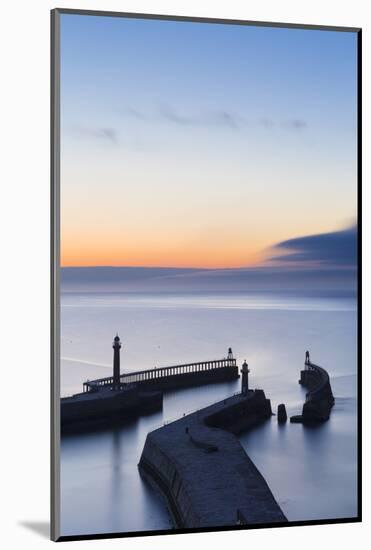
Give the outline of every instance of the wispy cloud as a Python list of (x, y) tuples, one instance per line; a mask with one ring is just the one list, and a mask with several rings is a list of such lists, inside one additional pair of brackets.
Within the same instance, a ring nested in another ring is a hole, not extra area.
[(72, 132), (76, 137), (81, 138), (89, 138), (99, 140), (106, 143), (113, 145), (117, 145), (119, 142), (117, 131), (111, 127), (100, 127), (96, 128), (86, 127), (79, 127), (72, 130)]
[(130, 107), (126, 109), (126, 114), (134, 118), (142, 120), (147, 118), (145, 114), (141, 111), (135, 108)]
[(307, 124), (305, 120), (299, 119), (291, 119), (293, 120), (289, 120), (285, 121), (284, 125), (287, 129), (297, 131), (301, 131), (307, 128)]
[(276, 125), (275, 121), (271, 118), (267, 117), (263, 117), (258, 120), (258, 124), (263, 127), (267, 129), (270, 129), (276, 126)]
[(167, 121), (177, 125), (188, 126), (214, 126), (225, 127), (235, 129), (244, 125), (247, 122), (240, 116), (226, 110), (219, 110), (206, 112), (202, 112), (197, 114), (186, 114), (180, 113), (169, 107), (161, 108), (159, 112), (159, 116)]
[[(147, 111), (131, 107), (126, 108), (121, 114), (141, 122), (157, 123), (164, 122), (174, 126), (183, 127), (205, 128), (210, 127), (239, 131), (249, 127), (252, 129), (262, 128), (268, 131), (281, 128), (291, 131), (301, 131), (307, 128), (307, 124), (304, 120), (296, 119), (281, 121), (277, 121), (269, 117), (264, 117), (254, 120), (249, 120), (238, 113), (222, 109), (218, 110), (202, 111), (195, 113), (184, 112), (177, 110), (170, 106), (163, 106), (151, 111)], [(110, 146), (127, 145), (127, 139), (123, 142), (119, 138), (119, 133), (114, 127), (104, 126), (99, 127), (79, 126), (68, 130), (75, 138), (95, 140)], [(136, 142), (134, 148), (139, 148)], [(129, 144), (132, 148), (134, 144)]]
[(279, 128), (294, 131), (300, 131), (305, 129), (309, 126), (305, 120), (297, 118), (287, 119), (281, 120), (266, 116), (256, 119), (249, 119), (240, 113), (227, 109), (206, 110), (195, 112), (185, 112), (177, 109), (169, 105), (158, 107), (151, 111), (147, 111), (131, 107), (126, 108), (123, 112), (125, 116), (145, 122), (156, 122), (163, 121), (174, 125), (186, 127), (217, 127), (238, 130), (248, 127), (253, 128), (262, 128), (270, 130)]

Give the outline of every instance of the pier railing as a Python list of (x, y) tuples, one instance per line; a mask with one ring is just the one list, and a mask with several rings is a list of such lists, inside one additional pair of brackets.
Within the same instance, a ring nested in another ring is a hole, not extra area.
[[(149, 381), (167, 378), (174, 376), (179, 376), (189, 374), (200, 373), (228, 367), (237, 367), (236, 359), (232, 358), (223, 358), (223, 359), (190, 363), (176, 365), (172, 366), (162, 367), (122, 374), (120, 377), (120, 384), (133, 384), (144, 383)], [(84, 382), (83, 387), (84, 392), (93, 390), (98, 387), (110, 386), (113, 385), (113, 377), (108, 377)]]

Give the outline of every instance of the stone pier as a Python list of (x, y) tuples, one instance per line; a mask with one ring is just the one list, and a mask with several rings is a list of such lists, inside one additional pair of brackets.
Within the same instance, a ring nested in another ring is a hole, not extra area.
[(301, 371), (299, 383), (308, 389), (302, 411), (302, 415), (297, 415), (290, 418), (290, 422), (295, 423), (309, 423), (322, 422), (328, 420), (330, 415), (331, 410), (335, 402), (332, 391), (329, 376), (326, 370), (319, 366), (312, 363), (309, 357), (309, 352), (306, 352), (305, 369)]
[(176, 528), (203, 528), (224, 526), (281, 523), (286, 523), (287, 520), (262, 476), (244, 450), (235, 434), (252, 427), (271, 417), (271, 404), (262, 390), (248, 390), (247, 394), (239, 394), (205, 408), (164, 426), (148, 434), (139, 465), (140, 473), (160, 491), (165, 500)]

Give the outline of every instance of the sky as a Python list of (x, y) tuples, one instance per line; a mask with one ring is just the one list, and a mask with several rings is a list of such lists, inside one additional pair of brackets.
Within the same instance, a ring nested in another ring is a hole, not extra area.
[[(276, 264), (287, 268), (287, 255), (293, 264), (325, 262), (327, 250), (334, 250), (330, 234), (346, 238), (355, 234), (357, 191), (356, 154), (357, 150), (356, 33), (167, 21), (143, 20), (62, 14), (61, 23), (61, 266), (125, 266), (227, 269)], [(340, 265), (337, 256), (332, 265)]]

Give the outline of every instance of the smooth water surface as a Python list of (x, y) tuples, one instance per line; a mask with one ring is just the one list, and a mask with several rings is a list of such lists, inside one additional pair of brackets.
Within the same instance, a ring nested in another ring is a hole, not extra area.
[[(356, 318), (355, 301), (351, 299), (297, 298), (282, 295), (237, 294), (149, 294), (67, 293), (62, 295), (62, 362), (61, 377), (62, 395), (79, 392), (83, 380), (112, 375), (112, 340), (117, 331), (123, 343), (121, 355), (122, 371), (128, 371), (224, 357), (230, 345), (240, 365), (246, 357), (251, 370), (251, 387), (261, 387), (272, 402), (273, 411), (282, 402), (286, 404), (289, 415), (300, 413), (305, 394), (297, 382), (306, 349), (310, 349), (312, 360), (329, 370), (336, 402), (329, 421), (313, 429), (289, 423), (279, 428), (275, 417), (240, 438), (242, 444), (265, 478), (289, 520), (321, 519), (356, 516), (356, 460)], [(164, 422), (223, 398), (239, 390), (240, 381), (168, 392), (164, 396), (163, 411), (133, 420), (117, 429), (63, 438), (61, 448), (61, 503), (63, 535), (168, 529), (172, 526), (162, 499), (139, 477), (137, 466), (147, 433)]]

